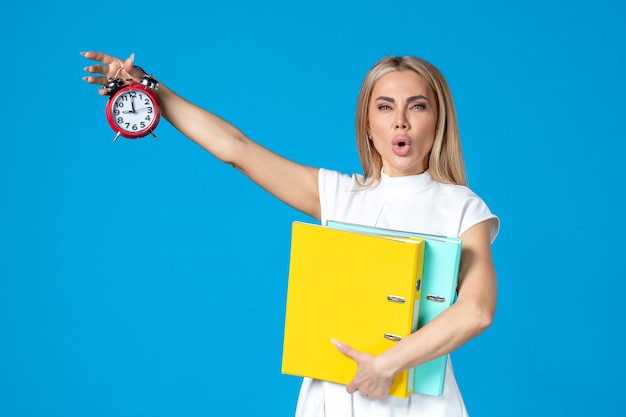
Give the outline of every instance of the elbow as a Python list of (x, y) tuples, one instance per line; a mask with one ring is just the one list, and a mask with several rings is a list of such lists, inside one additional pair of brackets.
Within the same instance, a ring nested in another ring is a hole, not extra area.
[(492, 307), (474, 303), (464, 304), (463, 316), (465, 319), (465, 327), (468, 337), (471, 338), (475, 337), (485, 331), (492, 325), (495, 313), (495, 308)]
[(478, 333), (481, 333), (488, 329), (491, 326), (493, 322), (494, 316), (493, 312), (484, 312), (478, 317), (477, 322), (477, 327)]
[(214, 154), (220, 161), (229, 164), (243, 172), (241, 160), (242, 155), (247, 155), (249, 151), (250, 140), (241, 132), (236, 131), (231, 133), (230, 136), (226, 136), (223, 142), (225, 146)]
[(475, 312), (474, 316), (473, 325), (475, 334), (477, 335), (483, 332), (489, 328), (492, 324), (494, 319), (495, 313), (495, 308), (482, 308), (478, 307)]

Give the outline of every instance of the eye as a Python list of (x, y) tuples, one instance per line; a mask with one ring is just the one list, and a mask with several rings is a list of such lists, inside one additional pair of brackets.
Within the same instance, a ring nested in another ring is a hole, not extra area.
[(422, 103), (416, 103), (411, 106), (411, 109), (420, 110), (424, 110), (426, 109), (426, 105)]
[(382, 111), (389, 110), (392, 108), (387, 104), (382, 103), (377, 106), (378, 109)]

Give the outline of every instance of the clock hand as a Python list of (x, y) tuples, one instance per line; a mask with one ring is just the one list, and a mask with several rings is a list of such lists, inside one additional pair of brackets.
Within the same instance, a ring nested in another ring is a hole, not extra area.
[(121, 112), (126, 114), (130, 113), (135, 113), (136, 111), (134, 104), (134, 100), (132, 96), (130, 96), (131, 106), (131, 110), (125, 110)]

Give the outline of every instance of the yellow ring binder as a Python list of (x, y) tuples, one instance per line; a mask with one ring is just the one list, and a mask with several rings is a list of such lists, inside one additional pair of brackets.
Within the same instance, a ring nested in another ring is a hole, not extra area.
[[(420, 304), (420, 292), (425, 244), (422, 239), (381, 236), (341, 230), (325, 226), (293, 222), (283, 352), (282, 373), (347, 384), (354, 378), (357, 370), (356, 362), (341, 353), (329, 340), (338, 340), (358, 350), (376, 355), (392, 347), (403, 338), (417, 330)], [(414, 378), (412, 368), (397, 375), (388, 394), (398, 397), (406, 397), (413, 392)]]

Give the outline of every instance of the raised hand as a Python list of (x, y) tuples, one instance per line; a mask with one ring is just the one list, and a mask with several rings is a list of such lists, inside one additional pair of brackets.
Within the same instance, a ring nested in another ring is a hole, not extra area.
[(88, 51), (79, 53), (84, 57), (91, 60), (100, 62), (100, 64), (89, 65), (83, 69), (90, 74), (97, 74), (83, 77), (86, 82), (101, 86), (97, 92), (101, 95), (108, 95), (109, 91), (106, 87), (110, 79), (117, 78), (121, 79), (125, 84), (136, 82), (143, 76), (142, 70), (133, 67), (134, 59), (134, 54), (131, 54), (126, 60), (122, 60), (113, 56), (99, 52)]

